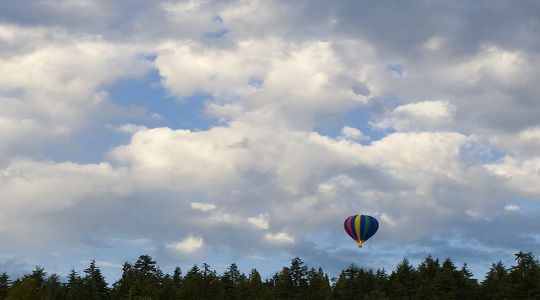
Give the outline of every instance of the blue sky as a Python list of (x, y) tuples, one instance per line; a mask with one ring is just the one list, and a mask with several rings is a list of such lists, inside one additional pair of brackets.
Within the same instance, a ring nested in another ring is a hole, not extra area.
[[(80, 271), (94, 258), (111, 284), (120, 276), (122, 262), (135, 261), (140, 254), (151, 254), (165, 272), (206, 262), (219, 272), (235, 261), (246, 274), (254, 267), (267, 277), (298, 255), (311, 267), (321, 266), (332, 276), (352, 263), (369, 268), (393, 269), (405, 256), (416, 266), (426, 255), (452, 259), (459, 266), (466, 262), (477, 278), (482, 278), (492, 263), (502, 260), (509, 267), (516, 251), (531, 251), (539, 257), (540, 170), (539, 35), (539, 1), (446, 2), (401, 1), (389, 4), (360, 1), (167, 1), (119, 3), (65, 0), (61, 1), (3, 1), (0, 5), (0, 272), (18, 276), (40, 264), (48, 271), (64, 275), (74, 268)], [(370, 214), (380, 221), (380, 231), (359, 250), (343, 229), (343, 221), (352, 214)]]

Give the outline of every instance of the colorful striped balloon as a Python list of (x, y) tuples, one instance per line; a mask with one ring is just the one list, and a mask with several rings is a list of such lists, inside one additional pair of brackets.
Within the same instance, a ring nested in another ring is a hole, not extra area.
[(344, 225), (345, 230), (359, 245), (360, 248), (362, 244), (376, 233), (379, 227), (378, 221), (373, 217), (366, 215), (354, 215), (349, 217), (345, 220)]

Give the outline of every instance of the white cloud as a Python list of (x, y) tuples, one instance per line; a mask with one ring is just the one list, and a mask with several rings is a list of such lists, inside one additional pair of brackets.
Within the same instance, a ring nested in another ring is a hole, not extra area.
[(129, 124), (125, 124), (123, 125), (122, 125), (117, 129), (120, 130), (120, 131), (132, 134), (136, 133), (137, 131), (141, 131), (149, 129), (147, 127), (143, 125)]
[(365, 136), (361, 131), (356, 128), (351, 127), (347, 126), (344, 126), (341, 131), (343, 137), (354, 140), (362, 140), (369, 139), (369, 137)]
[(521, 129), (517, 135), (515, 132), (499, 132), (491, 134), (488, 137), (489, 142), (496, 148), (513, 154), (514, 156), (526, 159), (537, 157), (540, 152), (540, 127), (536, 126)]
[(508, 206), (507, 204), (504, 208), (505, 211), (516, 211), (520, 210), (520, 207), (516, 205), (510, 204)]
[(189, 236), (183, 240), (179, 242), (165, 245), (167, 246), (164, 247), (169, 250), (174, 252), (187, 253), (192, 253), (201, 249), (204, 247), (204, 242), (203, 238), (199, 237)]
[(398, 225), (398, 223), (392, 217), (387, 214), (383, 213), (381, 216), (381, 219), (383, 223), (389, 225), (387, 226), (394, 227)]
[(205, 212), (211, 211), (216, 209), (216, 205), (212, 204), (196, 202), (191, 202), (193, 203), (190, 203), (191, 208), (195, 210), (199, 210)]
[[(251, 39), (237, 41), (232, 47), (214, 48), (192, 42), (162, 44), (155, 62), (162, 78), (162, 83), (176, 96), (182, 98), (196, 93), (205, 92), (212, 94), (217, 102), (207, 105), (213, 115), (227, 119), (231, 117), (240, 118), (260, 119), (263, 115), (267, 116), (261, 121), (267, 121), (268, 116), (278, 118), (280, 122), (297, 123), (302, 125), (311, 124), (317, 116), (341, 113), (367, 100), (365, 96), (353, 93), (350, 83), (357, 80), (355, 72), (350, 72), (337, 55), (332, 43), (316, 41), (301, 43), (289, 43), (273, 38), (266, 39)], [(260, 83), (256, 85), (252, 84), (254, 80)]]
[(426, 41), (426, 42), (424, 45), (425, 48), (432, 51), (439, 50), (444, 42), (444, 39), (439, 36), (435, 36)]
[[(102, 261), (96, 260), (95, 262), (96, 266), (101, 267), (112, 268), (116, 268), (120, 269), (124, 266), (123, 265), (106, 261)], [(87, 260), (83, 260), (79, 262), (83, 264), (90, 264), (91, 261)]]
[(257, 228), (262, 229), (269, 229), (269, 219), (268, 214), (261, 214), (257, 217), (251, 217), (247, 219), (248, 222)]
[(537, 184), (540, 180), (540, 157), (530, 159), (521, 161), (513, 157), (507, 156), (494, 163), (485, 165), (485, 167), (491, 174), (502, 177), (516, 192), (527, 193), (534, 195), (538, 195), (540, 192), (540, 185)]
[(372, 126), (378, 129), (392, 128), (400, 131), (413, 130), (438, 130), (443, 126), (451, 124), (454, 121), (455, 107), (447, 101), (421, 101), (423, 102), (412, 103), (399, 106), (391, 113), (387, 115), (381, 120), (371, 123)]
[(72, 35), (63, 29), (42, 27), (30, 28), (0, 23), (0, 39), (8, 53), (0, 56), (0, 104), (3, 108), (0, 112), (0, 151), (28, 152), (32, 145), (50, 142), (50, 138), (63, 138), (88, 124), (98, 117), (102, 118), (104, 113), (127, 114), (129, 109), (124, 110), (111, 104), (108, 100), (108, 94), (103, 90), (104, 86), (124, 77), (133, 77), (142, 76), (149, 68), (149, 63), (138, 57), (139, 47), (132, 45), (110, 42), (97, 35)]
[(295, 240), (292, 236), (285, 232), (274, 233), (276, 234), (269, 233), (265, 234), (264, 238), (266, 238), (264, 239), (272, 244), (282, 245), (287, 244), (293, 244)]

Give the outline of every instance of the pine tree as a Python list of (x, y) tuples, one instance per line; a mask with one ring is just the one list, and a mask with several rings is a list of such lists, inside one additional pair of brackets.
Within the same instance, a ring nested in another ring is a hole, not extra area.
[(209, 265), (203, 262), (202, 279), (201, 298), (206, 300), (206, 299), (210, 300), (217, 299), (223, 299), (223, 289), (221, 285), (220, 277), (218, 276), (216, 271), (211, 269)]
[(165, 274), (162, 278), (161, 282), (161, 286), (159, 290), (158, 291), (158, 298), (156, 299), (165, 300), (170, 300), (175, 299), (176, 290), (175, 287), (173, 278), (168, 274)]
[(161, 286), (162, 280), (163, 275), (161, 270), (156, 266), (156, 262), (148, 255), (141, 255), (133, 266), (135, 279), (133, 290), (135, 291), (134, 295), (142, 298), (151, 299), (159, 299), (159, 290)]
[(418, 275), (418, 289), (416, 294), (418, 299), (438, 299), (442, 297), (441, 290), (441, 282), (437, 280), (440, 276), (441, 269), (438, 258), (434, 260), (430, 255), (417, 267)]
[(304, 263), (299, 257), (296, 257), (291, 260), (290, 270), (290, 274), (293, 288), (292, 295), (293, 299), (304, 299), (305, 295), (304, 294), (307, 288), (308, 284), (307, 275), (308, 267)]
[(226, 270), (221, 278), (221, 281), (224, 292), (225, 299), (229, 299), (232, 300), (236, 299), (240, 299), (240, 286), (246, 279), (245, 275), (240, 272), (237, 265), (234, 263), (232, 263), (227, 270)]
[(66, 294), (67, 299), (83, 299), (85, 294), (82, 279), (78, 273), (73, 269), (72, 269), (68, 276), (68, 281), (65, 287), (66, 287)]
[(507, 285), (507, 278), (508, 274), (506, 269), (500, 260), (497, 264), (493, 264), (487, 274), (482, 284), (482, 294), (483, 298), (487, 300), (503, 299), (506, 293)]
[(104, 277), (101, 273), (101, 271), (96, 265), (95, 259), (90, 262), (90, 263), (88, 268), (84, 270), (85, 275), (83, 279), (83, 286), (86, 292), (84, 299), (99, 300), (108, 299), (109, 295), (109, 289)]
[(201, 299), (202, 275), (200, 270), (197, 265), (194, 265), (186, 274), (182, 282), (182, 285), (177, 295), (177, 299), (184, 299), (186, 300), (191, 299), (196, 300)]
[(331, 298), (331, 289), (329, 280), (327, 275), (323, 272), (322, 268), (318, 268), (318, 270), (311, 268), (308, 272), (307, 276), (308, 280), (308, 287), (306, 293), (306, 299), (315, 299), (322, 300)]
[(358, 280), (361, 269), (352, 263), (347, 269), (342, 271), (338, 278), (334, 287), (334, 299), (349, 299), (353, 300), (357, 299), (361, 299), (365, 296), (363, 294), (362, 296), (360, 288), (362, 287), (358, 284)]
[(386, 273), (385, 269), (381, 269), (377, 269), (377, 270), (375, 274), (375, 286), (374, 290), (370, 291), (366, 298), (369, 299), (388, 299), (388, 283), (389, 277)]
[(59, 277), (57, 274), (52, 274), (45, 280), (43, 290), (41, 293), (41, 299), (49, 299), (53, 300), (60, 299), (64, 299), (66, 296), (66, 292), (64, 288), (64, 285), (60, 282)]
[(15, 281), (10, 288), (8, 292), (7, 299), (21, 300), (30, 299), (41, 299), (42, 294), (45, 281), (45, 277), (46, 273), (42, 267), (38, 266), (32, 271), (32, 274), (23, 276), (22, 278)]
[(123, 271), (121, 278), (113, 284), (113, 288), (111, 292), (112, 298), (120, 300), (127, 299), (133, 299), (135, 295), (134, 294), (134, 285), (136, 280), (134, 271), (133, 267), (129, 262), (125, 262), (122, 269)]
[(525, 253), (521, 251), (515, 255), (515, 260), (517, 261), (517, 265), (511, 267), (508, 276), (508, 290), (506, 296), (507, 298), (518, 299), (540, 299), (540, 267), (537, 260), (535, 262), (532, 252)]
[(259, 273), (256, 269), (252, 269), (249, 275), (248, 280), (248, 286), (247, 291), (245, 297), (245, 299), (257, 300), (261, 300), (266, 298), (268, 295), (267, 290), (264, 285), (262, 281), (261, 277)]
[(459, 270), (457, 278), (458, 278), (456, 295), (457, 299), (477, 299), (480, 295), (480, 288), (478, 284), (477, 280), (472, 278), (473, 275), (468, 268), (466, 263), (464, 263), (463, 267)]
[(416, 271), (405, 257), (399, 265), (398, 263), (396, 270), (391, 273), (389, 280), (389, 295), (391, 298), (408, 299), (414, 299), (416, 296), (417, 275)]
[(181, 268), (177, 266), (174, 270), (172, 279), (175, 287), (177, 289), (179, 289), (182, 283), (182, 273)]
[(283, 267), (281, 272), (278, 275), (277, 272), (274, 276), (275, 287), (274, 298), (277, 299), (282, 299), (286, 300), (289, 299), (293, 299), (295, 288), (292, 278), (290, 269), (287, 267)]
[(5, 272), (0, 275), (0, 300), (6, 299), (7, 297), (8, 291), (10, 286), (10, 282), (8, 274)]

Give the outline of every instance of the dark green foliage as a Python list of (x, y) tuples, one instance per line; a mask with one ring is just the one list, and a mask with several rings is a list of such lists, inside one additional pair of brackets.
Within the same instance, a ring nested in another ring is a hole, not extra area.
[(247, 287), (245, 297), (244, 299), (261, 300), (269, 298), (269, 294), (268, 290), (262, 281), (261, 277), (259, 273), (256, 269), (252, 269), (249, 275), (247, 283)]
[(88, 268), (84, 270), (85, 275), (82, 280), (82, 285), (85, 292), (81, 300), (103, 300), (109, 298), (109, 291), (108, 286), (104, 278), (101, 273), (100, 269), (96, 265), (95, 260), (92, 260)]
[(331, 299), (331, 288), (329, 280), (327, 275), (323, 272), (322, 268), (318, 268), (318, 270), (311, 268), (307, 274), (308, 283), (307, 285), (308, 287), (305, 294), (305, 299), (318, 299), (320, 300)]
[(517, 261), (517, 265), (510, 268), (510, 271), (508, 275), (507, 286), (508, 290), (506, 295), (508, 299), (540, 299), (540, 268), (538, 261), (534, 260), (532, 253), (524, 253), (520, 251), (519, 253), (515, 254), (515, 260)]
[(56, 274), (47, 275), (43, 268), (38, 266), (31, 273), (12, 281), (5, 272), (0, 275), (0, 300), (9, 299), (49, 299), (62, 300), (79, 299), (83, 300), (94, 299), (100, 300), (114, 299), (207, 300), (219, 299), (234, 300), (240, 299), (259, 300), (291, 300), (308, 299), (312, 300), (403, 299), (540, 299), (540, 266), (531, 253), (520, 252), (515, 255), (516, 265), (506, 269), (500, 261), (492, 265), (483, 282), (478, 284), (465, 264), (459, 270), (448, 257), (442, 263), (429, 255), (415, 268), (404, 258), (389, 275), (384, 269), (370, 270), (351, 264), (336, 278), (329, 279), (322, 269), (309, 268), (298, 256), (291, 260), (291, 264), (264, 281), (256, 269), (252, 269), (248, 276), (242, 273), (234, 262), (220, 275), (205, 262), (200, 269), (196, 264), (183, 276), (180, 268), (176, 267), (172, 274), (164, 274), (149, 255), (141, 255), (134, 264), (127, 262), (123, 265), (122, 277), (109, 288), (96, 262), (92, 260), (82, 276), (73, 269), (69, 274), (65, 283), (61, 282)]
[(248, 293), (248, 287), (247, 278), (244, 274), (240, 272), (237, 265), (234, 263), (229, 266), (221, 278), (221, 283), (223, 290), (224, 295), (224, 299), (234, 300), (237, 299), (245, 299), (245, 297)]
[(10, 282), (9, 277), (6, 272), (5, 272), (0, 275), (0, 300), (6, 299), (8, 292)]
[(482, 284), (482, 294), (483, 298), (487, 300), (496, 299), (504, 299), (506, 294), (507, 286), (507, 278), (508, 274), (506, 269), (500, 260), (497, 264), (492, 264), (491, 268), (486, 275), (485, 279)]
[(389, 295), (391, 299), (415, 299), (417, 290), (417, 283), (418, 273), (405, 257), (401, 263), (397, 265), (396, 271), (392, 272), (389, 278)]
[(84, 299), (86, 292), (85, 285), (84, 287), (83, 280), (78, 273), (74, 270), (72, 270), (68, 276), (68, 281), (66, 285), (65, 285), (67, 297), (69, 299)]

